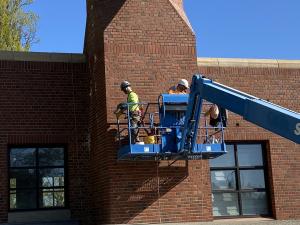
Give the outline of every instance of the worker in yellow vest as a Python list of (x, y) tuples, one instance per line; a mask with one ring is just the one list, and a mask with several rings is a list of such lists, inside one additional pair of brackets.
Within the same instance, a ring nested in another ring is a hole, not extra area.
[[(129, 115), (130, 124), (133, 129), (131, 131), (131, 139), (132, 143), (136, 143), (140, 142), (138, 135), (138, 126), (141, 120), (141, 113), (139, 105), (139, 99), (137, 94), (132, 90), (131, 85), (128, 81), (124, 81), (120, 83), (120, 88), (126, 95), (127, 93), (127, 101), (128, 105)], [(124, 108), (124, 103), (120, 103), (122, 104), (119, 104), (115, 113), (117, 116), (122, 112), (126, 111), (127, 109), (127, 103), (125, 107)]]

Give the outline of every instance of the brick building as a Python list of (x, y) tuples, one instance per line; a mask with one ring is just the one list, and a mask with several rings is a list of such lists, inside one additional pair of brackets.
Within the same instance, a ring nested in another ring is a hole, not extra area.
[(143, 101), (155, 101), (158, 95), (182, 78), (190, 79), (193, 73), (199, 72), (224, 84), (265, 99), (296, 111), (300, 111), (299, 97), (300, 61), (229, 59), (197, 59), (195, 49), (195, 36), (183, 10), (182, 0), (108, 0), (104, 1), (88, 0), (87, 5), (87, 21), (84, 54), (20, 53), (0, 52), (0, 101), (1, 107), (0, 150), (0, 223), (36, 221), (79, 221), (83, 224), (124, 223), (152, 223), (209, 221), (221, 217), (259, 216), (263, 215), (279, 219), (300, 219), (300, 168), (298, 164), (300, 157), (300, 146), (245, 121), (240, 117), (230, 113), (226, 137), (229, 151), (226, 155), (211, 161), (206, 160), (167, 162), (117, 162), (117, 144), (114, 137), (115, 129), (115, 120), (112, 112), (117, 104), (125, 99), (119, 89), (120, 81), (129, 79)]

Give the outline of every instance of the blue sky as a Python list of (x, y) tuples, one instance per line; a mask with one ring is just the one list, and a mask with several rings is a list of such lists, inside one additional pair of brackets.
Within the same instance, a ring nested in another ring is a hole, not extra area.
[[(288, 59), (300, 59), (300, 0), (184, 0), (184, 6), (197, 37), (197, 54), (201, 57), (221, 57), (244, 58), (265, 58)], [(51, 52), (82, 52), (86, 17), (85, 0), (36, 0), (31, 9), (40, 16), (37, 35), (40, 40), (40, 42), (32, 46), (32, 51)]]
[(39, 20), (37, 30), (37, 36), (40, 41), (32, 46), (31, 51), (46, 52), (59, 52), (82, 53), (84, 36), (86, 22), (86, 11), (85, 0), (35, 0), (30, 9), (39, 15)]

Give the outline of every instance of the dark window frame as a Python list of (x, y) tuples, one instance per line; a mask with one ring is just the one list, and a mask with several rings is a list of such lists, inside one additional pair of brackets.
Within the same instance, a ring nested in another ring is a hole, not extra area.
[[(270, 217), (273, 215), (271, 201), (271, 193), (269, 184), (269, 180), (267, 154), (267, 141), (229, 141), (225, 143), (228, 145), (233, 145), (234, 149), (234, 156), (235, 166), (221, 167), (210, 167), (210, 171), (230, 170), (234, 170), (235, 172), (236, 186), (236, 190), (229, 189), (219, 190), (210, 190), (214, 193), (236, 193), (238, 198), (238, 209), (239, 215), (235, 216), (214, 216), (214, 219), (239, 218), (250, 218), (259, 216), (262, 217)], [(268, 212), (267, 214), (253, 215), (243, 215), (242, 203), (241, 194), (249, 192), (266, 192), (266, 199)], [(262, 149), (262, 160), (263, 166), (239, 166), (238, 161), (237, 145), (251, 145), (253, 144), (257, 144), (261, 145)], [(256, 170), (258, 169), (263, 170), (264, 172), (265, 188), (241, 189), (241, 185), (240, 170)]]
[[(69, 195), (68, 170), (68, 149), (66, 144), (35, 144), (31, 145), (8, 145), (7, 158), (8, 156), (8, 186), (8, 211), (11, 212), (34, 211), (43, 211), (61, 209), (65, 209), (69, 208)], [(41, 197), (40, 194), (42, 189), (48, 189), (48, 187), (41, 187), (39, 183), (39, 173), (41, 169), (54, 169), (57, 168), (64, 168), (64, 186), (58, 186), (54, 188), (49, 186), (49, 189), (53, 188), (53, 193), (55, 192), (54, 189), (64, 189), (64, 206), (58, 207), (57, 206), (53, 207), (41, 207), (40, 201)], [(14, 209), (10, 208), (10, 197), (11, 191), (16, 191), (17, 189), (28, 190), (36, 190), (36, 207), (28, 209)], [(11, 169), (34, 169), (35, 173), (36, 183), (34, 188), (10, 188), (10, 175)], [(64, 152), (64, 166), (39, 166), (38, 159), (38, 148), (63, 148)], [(10, 158), (11, 150), (15, 148), (35, 148), (35, 166), (13, 167), (11, 167), (11, 162)]]

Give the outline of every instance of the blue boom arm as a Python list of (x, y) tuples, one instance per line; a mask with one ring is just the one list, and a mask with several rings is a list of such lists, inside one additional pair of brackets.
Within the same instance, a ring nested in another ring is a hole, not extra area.
[(194, 148), (196, 141), (199, 120), (201, 115), (202, 101), (206, 100), (219, 106), (227, 109), (239, 115), (243, 116), (244, 119), (270, 131), (288, 139), (300, 145), (300, 114), (269, 102), (255, 97), (218, 83), (215, 82), (200, 75), (194, 75), (193, 78), (190, 93), (188, 107), (185, 119), (185, 125), (180, 150), (181, 152), (190, 151)]

